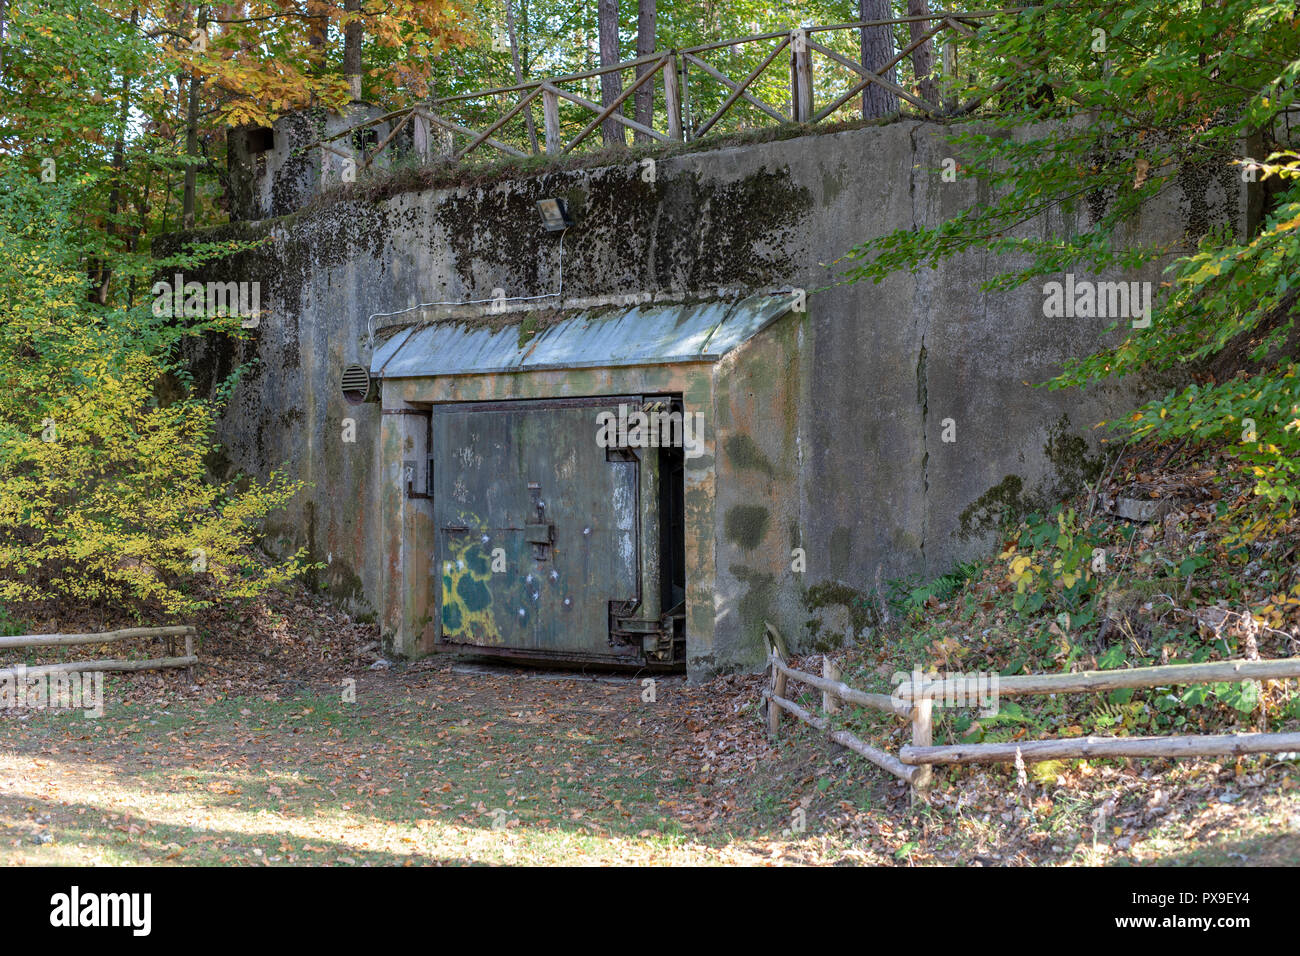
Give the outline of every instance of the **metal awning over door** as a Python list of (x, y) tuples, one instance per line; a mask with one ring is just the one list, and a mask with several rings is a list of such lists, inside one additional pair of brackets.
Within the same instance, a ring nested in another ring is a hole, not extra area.
[(493, 326), (465, 319), (444, 318), (403, 329), (376, 346), (371, 362), (372, 376), (389, 378), (482, 374), (550, 369), (610, 367), (716, 361), (791, 310), (793, 294), (755, 295), (741, 300), (686, 304), (652, 304), (576, 312), (544, 324), (535, 334), (521, 337), (520, 324)]

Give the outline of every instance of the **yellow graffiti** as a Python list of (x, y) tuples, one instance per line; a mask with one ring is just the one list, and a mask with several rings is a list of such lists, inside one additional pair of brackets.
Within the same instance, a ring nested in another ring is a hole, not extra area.
[(442, 593), (441, 618), (443, 639), (480, 645), (503, 644), (505, 640), (500, 633), (493, 612), (493, 599), (490, 586), (491, 574), (490, 563), (472, 536), (448, 535), (445, 539), (448, 557), (442, 563)]

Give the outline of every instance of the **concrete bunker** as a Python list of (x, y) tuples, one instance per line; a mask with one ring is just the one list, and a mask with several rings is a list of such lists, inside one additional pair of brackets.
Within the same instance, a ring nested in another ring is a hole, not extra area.
[[(1132, 407), (1141, 382), (1115, 382), (1081, 391), (1033, 390), (1068, 358), (1096, 350), (1110, 319), (1045, 317), (1045, 287), (985, 290), (991, 275), (1029, 263), (972, 252), (877, 284), (837, 281), (844, 251), (872, 236), (935, 225), (991, 196), (974, 178), (945, 183), (935, 172), (952, 153), (951, 130), (940, 124), (904, 121), (660, 155), (653, 184), (636, 162), (498, 169), (480, 182), (450, 166), (379, 178), (310, 200), (303, 191), (338, 177), (264, 153), (247, 173), (258, 197), (245, 220), (201, 234), (205, 241), (252, 240), (252, 247), (187, 279), (261, 281), (263, 321), (247, 340), (189, 342), (189, 362), (201, 392), (215, 395), (225, 374), (247, 362), (218, 429), (228, 470), (264, 475), (281, 468), (309, 484), (268, 535), (275, 549), (304, 547), (321, 568), (319, 584), (354, 613), (381, 620), (386, 652), (413, 658), (437, 649), (433, 500), (405, 494), (427, 495), (434, 408), (464, 402), (548, 402), (560, 398), (670, 400), (708, 412), (705, 456), (683, 464), (684, 647), (689, 678), (762, 669), (764, 622), (773, 622), (794, 652), (861, 637), (860, 613), (893, 578), (938, 575), (995, 544), (994, 526), (1028, 500), (1056, 499), (1097, 446), (1089, 425)], [(794, 303), (793, 288), (809, 289), (806, 313), (791, 310), (726, 352), (714, 341), (669, 363), (619, 350), (637, 339), (634, 322), (611, 322), (600, 344), (542, 367), (538, 349), (581, 331), (588, 320), (735, 305), (765, 296)], [(1229, 169), (1220, 178), (1186, 179), (1156, 199), (1118, 242), (1176, 243), (1194, 221), (1242, 222), (1244, 193)], [(496, 364), (437, 365), (450, 354), (424, 337), (437, 333), (499, 348)], [(1097, 207), (1081, 203), (1024, 226), (1047, 236), (1069, 236), (1086, 225)], [(536, 203), (564, 197), (576, 223), (566, 234), (538, 229)], [(544, 483), (545, 520), (519, 521), (520, 549), (552, 523), (557, 546), (566, 530)], [(275, 126), (274, 154), (295, 149), (289, 120)], [(1156, 268), (1091, 278), (1159, 281)], [(616, 403), (582, 409), (583, 416), (618, 410)], [(428, 367), (403, 369), (409, 355)]]
[(762, 643), (761, 624), (742, 612), (745, 596), (719, 580), (719, 562), (733, 563), (738, 554), (775, 584), (784, 575), (795, 599), (787, 549), (764, 547), (777, 516), (797, 510), (796, 459), (806, 316), (793, 292), (691, 303), (645, 303), (626, 308), (434, 319), (380, 332), (368, 367), (381, 408), (381, 523), (386, 555), (381, 583), (384, 624), (397, 652), (412, 655), (448, 649), (495, 657), (645, 669), (680, 669), (690, 660), (710, 659), (718, 643)]

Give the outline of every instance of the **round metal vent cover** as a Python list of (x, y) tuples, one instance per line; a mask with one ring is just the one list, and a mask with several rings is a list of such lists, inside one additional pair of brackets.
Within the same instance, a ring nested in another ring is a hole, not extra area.
[(341, 387), (344, 398), (351, 404), (362, 404), (369, 398), (371, 390), (371, 379), (368, 369), (364, 366), (357, 364), (346, 366), (342, 374)]

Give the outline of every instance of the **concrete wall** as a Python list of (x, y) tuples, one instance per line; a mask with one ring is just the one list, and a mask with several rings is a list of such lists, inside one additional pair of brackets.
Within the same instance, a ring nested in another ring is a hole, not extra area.
[[(330, 139), (345, 130), (368, 119), (377, 118), (383, 111), (364, 103), (353, 103), (345, 114), (321, 108), (296, 112), (277, 119), (271, 128), (241, 127), (228, 132), (227, 161), (230, 177), (227, 197), (232, 220), (259, 219), (291, 213), (324, 190), (356, 178), (368, 161), (386, 169), (397, 150), (374, 153), (371, 147), (389, 135), (393, 122), (377, 122), (363, 140), (346, 137)], [(313, 144), (329, 138), (330, 149), (310, 148)], [(273, 148), (264, 149), (266, 133), (271, 132)]]
[[(375, 199), (335, 198), (281, 219), (232, 225), (206, 238), (270, 238), (270, 243), (212, 269), (213, 277), (262, 281), (263, 321), (253, 341), (233, 350), (209, 343), (194, 356), (201, 382), (212, 383), (239, 360), (259, 359), (237, 389), (222, 430), (229, 465), (260, 473), (284, 463), (315, 486), (281, 528), (286, 542), (308, 541), (319, 560), (330, 562), (319, 583), (358, 605), (378, 608), (383, 547), (380, 529), (380, 418), (377, 405), (347, 406), (336, 386), (343, 365), (368, 359), (367, 316), (430, 302), (541, 294), (558, 288), (556, 242), (539, 228), (534, 202), (562, 194), (579, 220), (565, 237), (563, 276), (565, 304), (643, 293), (710, 296), (720, 287), (747, 292), (795, 286), (810, 289), (805, 396), (793, 410), (733, 407), (725, 413), (749, 419), (770, 413), (773, 437), (799, 420), (796, 458), (762, 465), (765, 448), (737, 448), (760, 498), (766, 482), (797, 482), (799, 507), (768, 518), (760, 542), (719, 556), (718, 576), (750, 601), (739, 603), (754, 620), (771, 597), (787, 607), (813, 585), (839, 581), (841, 597), (909, 573), (933, 576), (992, 543), (978, 518), (1077, 483), (1090, 465), (1090, 425), (1120, 408), (1130, 397), (1113, 388), (1081, 393), (1033, 389), (1063, 358), (1094, 350), (1109, 319), (1044, 319), (1041, 285), (998, 294), (980, 292), (980, 283), (1015, 264), (972, 253), (914, 277), (898, 274), (882, 284), (835, 285), (835, 260), (854, 244), (895, 229), (936, 224), (970, 203), (989, 199), (984, 186), (970, 181), (942, 182), (942, 158), (953, 154), (943, 126), (906, 122), (659, 158), (653, 183), (637, 164), (538, 173), (509, 180), (398, 192)], [(1125, 240), (1181, 237), (1192, 207), (1237, 221), (1243, 210), (1231, 172), (1184, 193), (1168, 192)], [(1026, 223), (1026, 233), (1065, 236), (1085, 223), (1089, 206)], [(748, 668), (758, 663), (751, 647), (718, 654), (709, 669)], [(782, 376), (780, 365), (741, 350), (748, 376)], [(776, 573), (795, 545), (806, 549), (807, 571), (797, 578)], [(356, 443), (340, 440), (344, 418), (356, 421)], [(955, 426), (956, 442), (941, 440), (947, 419)]]

